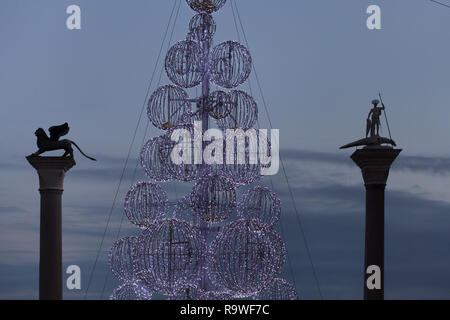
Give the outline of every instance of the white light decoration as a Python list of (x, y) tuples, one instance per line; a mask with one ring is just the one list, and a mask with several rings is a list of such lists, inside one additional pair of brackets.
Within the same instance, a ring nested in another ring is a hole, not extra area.
[(159, 293), (167, 295), (172, 295), (182, 288), (188, 285), (196, 284), (199, 280), (201, 268), (201, 262), (205, 253), (206, 246), (198, 230), (187, 223), (176, 219), (165, 219), (158, 221), (139, 237), (136, 249), (135, 269), (137, 273), (137, 277), (154, 290)]
[[(269, 189), (260, 185), (251, 188), (236, 202), (237, 187), (253, 183), (261, 179), (261, 169), (271, 165), (265, 160), (262, 164), (259, 151), (270, 152), (270, 144), (263, 132), (254, 129), (258, 118), (257, 103), (249, 94), (236, 88), (248, 79), (252, 68), (252, 58), (246, 47), (234, 41), (225, 41), (213, 47), (213, 37), (216, 31), (216, 24), (211, 14), (218, 11), (227, 0), (185, 0), (197, 13), (190, 21), (186, 38), (172, 46), (166, 56), (165, 69), (172, 84), (160, 87), (151, 95), (147, 105), (147, 116), (154, 126), (165, 131), (163, 135), (148, 140), (141, 150), (140, 163), (148, 178), (157, 182), (176, 180), (193, 183), (191, 191), (169, 202), (166, 192), (157, 184), (150, 182), (139, 182), (132, 186), (125, 198), (125, 212), (130, 222), (145, 230), (137, 237), (124, 237), (113, 244), (109, 254), (109, 263), (113, 274), (122, 281), (122, 285), (113, 291), (110, 300), (145, 300), (162, 295), (169, 300), (228, 300), (238, 298), (269, 299), (297, 299), (295, 288), (284, 280), (277, 278), (285, 261), (286, 251), (283, 241), (273, 228), (280, 219), (281, 211), (280, 199)], [(214, 121), (223, 132), (224, 141), (207, 150), (210, 145), (204, 135)], [(202, 156), (223, 145), (223, 163), (214, 152), (215, 164), (209, 164)], [(188, 92), (196, 92), (196, 97), (189, 97), (185, 88), (194, 88)], [(232, 91), (212, 90), (212, 84)], [(201, 131), (194, 126), (194, 121), (202, 121)], [(173, 210), (172, 218), (166, 217), (169, 209)], [(230, 139), (226, 130), (234, 135)]]
[(226, 0), (186, 0), (187, 4), (194, 10), (198, 12), (212, 13), (218, 11), (226, 2)]
[(185, 114), (191, 112), (191, 104), (186, 100), (188, 97), (187, 93), (182, 88), (171, 85), (167, 85), (159, 88), (152, 94), (149, 100), (147, 108), (147, 114), (150, 121), (158, 128), (163, 130), (167, 130), (181, 123), (184, 119)]
[(211, 56), (211, 69), (212, 81), (219, 86), (227, 88), (234, 88), (245, 82), (251, 73), (252, 63), (252, 59), (248, 50), (240, 43), (232, 41), (226, 41), (216, 46), (213, 50)]
[(234, 90), (229, 93), (229, 104), (230, 106), (226, 116), (221, 118), (217, 120), (218, 127), (223, 130), (230, 129), (241, 129), (245, 130), (253, 127), (256, 123), (258, 117), (258, 113), (257, 104), (251, 96), (245, 92), (240, 90)]
[(159, 185), (149, 182), (139, 182), (132, 186), (128, 192), (125, 199), (125, 212), (130, 222), (142, 228), (146, 228), (156, 220), (162, 218), (167, 212), (167, 195), (163, 189)]
[(112, 300), (151, 300), (152, 295), (150, 291), (138, 282), (126, 282), (114, 290), (111, 295), (109, 299)]
[(236, 194), (234, 185), (227, 179), (214, 174), (210, 174), (202, 178), (194, 185), (191, 196), (192, 205), (195, 213), (201, 220), (212, 223), (224, 221), (230, 216), (236, 205)]
[(110, 250), (109, 255), (109, 264), (112, 271), (118, 278), (127, 282), (131, 281), (135, 278), (135, 274), (133, 264), (135, 257), (135, 252), (137, 241), (137, 237), (124, 237), (115, 242)]
[(219, 287), (223, 287), (235, 297), (241, 298), (251, 296), (263, 289), (278, 275), (285, 260), (285, 247), (283, 242), (275, 231), (256, 220), (248, 220), (244, 219), (233, 222), (221, 230), (211, 245), (210, 249), (209, 266), (208, 270), (210, 278)]
[(164, 143), (164, 137), (160, 136), (161, 137), (155, 137), (149, 140), (144, 146), (140, 154), (140, 163), (146, 174), (150, 178), (156, 181), (161, 182), (168, 181), (172, 179), (172, 177), (167, 169), (165, 162), (162, 161), (161, 148), (162, 143)]
[(281, 214), (281, 202), (277, 195), (268, 188), (261, 186), (256, 186), (246, 192), (239, 201), (237, 213), (239, 218), (246, 219), (257, 219), (268, 226), (272, 226), (276, 224), (280, 218)]
[(285, 279), (275, 278), (269, 285), (254, 296), (254, 300), (298, 300), (298, 296), (294, 286), (287, 282)]
[(216, 29), (216, 25), (211, 15), (204, 13), (199, 13), (192, 18), (189, 25), (189, 35), (192, 40), (199, 41), (204, 41), (212, 39), (212, 38), (215, 33)]
[(187, 40), (188, 41), (181, 41), (172, 46), (166, 56), (165, 63), (166, 72), (170, 80), (179, 86), (185, 88), (190, 88), (196, 86), (201, 83), (203, 76), (202, 51), (200, 47), (196, 42)]

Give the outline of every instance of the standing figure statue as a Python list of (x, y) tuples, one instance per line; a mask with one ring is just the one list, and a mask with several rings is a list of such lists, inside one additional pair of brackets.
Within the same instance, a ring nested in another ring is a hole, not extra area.
[(372, 100), (373, 107), (368, 114), (366, 132), (366, 137), (368, 137), (370, 131), (370, 137), (379, 136), (379, 130), (381, 125), (380, 121), (380, 117), (382, 113), (382, 111), (386, 109), (385, 108), (384, 104), (382, 102), (382, 107), (377, 107), (380, 102), (379, 100), (375, 99), (376, 100)]
[[(342, 149), (353, 147), (362, 146), (374, 148), (378, 148), (385, 144), (393, 146), (396, 146), (395, 142), (391, 138), (389, 133), (389, 138), (379, 136), (381, 123), (380, 118), (384, 110), (385, 113), (385, 104), (381, 101), (381, 107), (378, 107), (380, 101), (376, 99), (372, 101), (373, 108), (370, 111), (367, 118), (366, 123), (366, 137), (353, 142), (351, 142), (339, 148)], [(389, 130), (389, 126), (386, 119), (386, 123)], [(381, 94), (379, 98), (381, 99)]]

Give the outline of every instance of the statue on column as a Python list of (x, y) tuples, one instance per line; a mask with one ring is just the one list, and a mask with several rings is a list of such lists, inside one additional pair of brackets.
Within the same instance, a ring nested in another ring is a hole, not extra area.
[(366, 121), (366, 137), (362, 139), (352, 142), (339, 148), (342, 149), (359, 146), (374, 147), (381, 147), (384, 143), (392, 146), (396, 146), (395, 142), (391, 138), (381, 137), (379, 134), (381, 123), (380, 118), (383, 112), (385, 112), (385, 105), (381, 100), (381, 107), (378, 107), (380, 101), (376, 99), (371, 101), (373, 106), (369, 112), (368, 117)]
[(42, 128), (39, 128), (34, 132), (37, 137), (37, 142), (38, 150), (30, 156), (38, 156), (43, 153), (48, 151), (59, 150), (63, 150), (66, 152), (61, 156), (65, 157), (67, 156), (73, 158), (73, 151), (72, 144), (79, 150), (82, 155), (91, 160), (95, 161), (97, 160), (85, 154), (76, 143), (68, 139), (59, 140), (60, 137), (66, 135), (70, 129), (67, 122), (63, 123), (65, 124), (49, 127), (50, 138)]

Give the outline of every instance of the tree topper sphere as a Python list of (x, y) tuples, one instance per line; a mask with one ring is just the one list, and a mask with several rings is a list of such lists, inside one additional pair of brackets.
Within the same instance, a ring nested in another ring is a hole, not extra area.
[(237, 42), (231, 41), (226, 41), (216, 46), (211, 53), (211, 69), (212, 81), (218, 85), (227, 88), (233, 88), (238, 86), (245, 82), (251, 73), (252, 63), (252, 59), (250, 53), (244, 46)]
[(168, 204), (167, 195), (163, 189), (159, 185), (149, 182), (139, 182), (134, 185), (131, 188), (128, 192), (125, 199), (125, 212), (130, 222), (142, 228), (146, 228), (156, 220), (162, 218), (167, 212)]
[(109, 299), (112, 300), (151, 300), (152, 294), (143, 285), (138, 282), (126, 282), (114, 290), (111, 295)]
[(227, 101), (229, 106), (229, 110), (226, 116), (217, 120), (218, 127), (223, 130), (230, 129), (243, 129), (245, 130), (253, 127), (258, 119), (258, 110), (257, 105), (255, 101), (250, 95), (243, 91), (239, 90), (234, 90), (229, 93), (229, 100)]
[(281, 202), (277, 195), (268, 188), (261, 186), (255, 186), (244, 194), (239, 202), (237, 213), (239, 218), (246, 219), (257, 219), (269, 226), (273, 226), (280, 219), (281, 213)]
[(199, 13), (193, 17), (190, 21), (189, 26), (189, 34), (193, 40), (200, 41), (205, 41), (210, 39), (214, 36), (216, 29), (216, 25), (214, 20), (211, 15), (204, 13)]
[(198, 44), (193, 41), (188, 40), (184, 41), (181, 41), (173, 45), (166, 56), (165, 65), (166, 72), (170, 80), (177, 85), (184, 88), (190, 88), (200, 84), (203, 78), (203, 55), (202, 50)]
[(213, 223), (225, 221), (230, 216), (236, 205), (236, 193), (234, 185), (228, 180), (218, 175), (210, 174), (197, 181), (192, 190), (191, 199), (195, 214), (203, 221)]
[(226, 2), (226, 0), (186, 0), (187, 3), (194, 11), (199, 12), (212, 13), (218, 11)]
[(148, 177), (156, 181), (161, 182), (168, 181), (172, 179), (172, 177), (165, 164), (162, 160), (162, 156), (160, 150), (161, 143), (165, 142), (164, 141), (163, 137), (159, 136), (151, 139), (145, 144), (141, 151), (140, 156), (140, 163)]
[(173, 295), (181, 289), (189, 285), (194, 285), (199, 281), (202, 263), (206, 246), (198, 230), (185, 222), (174, 219), (165, 219), (158, 221), (139, 237), (136, 253), (135, 267), (137, 271), (137, 276), (147, 285), (157, 292), (166, 295)]
[(298, 296), (295, 287), (283, 279), (275, 278), (267, 287), (262, 290), (256, 295), (254, 297), (255, 300), (298, 300)]
[(109, 264), (112, 271), (114, 275), (121, 279), (125, 281), (130, 281), (135, 278), (135, 274), (133, 266), (133, 262), (135, 258), (135, 252), (137, 241), (137, 237), (124, 237), (115, 242), (110, 250), (109, 255)]
[(147, 114), (150, 120), (153, 124), (156, 127), (163, 130), (167, 130), (181, 123), (185, 119), (185, 115), (191, 111), (191, 103), (187, 101), (188, 97), (187, 93), (181, 88), (171, 85), (166, 85), (157, 89), (150, 97), (147, 108)]
[(222, 229), (212, 243), (210, 249), (210, 264), (208, 270), (210, 278), (217, 286), (225, 288), (228, 292), (232, 293), (234, 297), (246, 297), (254, 295), (267, 286), (279, 273), (284, 262), (286, 252), (284, 244), (276, 232), (271, 228), (267, 227), (257, 220), (237, 220)]

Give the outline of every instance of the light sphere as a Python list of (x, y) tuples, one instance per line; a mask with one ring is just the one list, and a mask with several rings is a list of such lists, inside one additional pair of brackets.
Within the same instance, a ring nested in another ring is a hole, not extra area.
[(149, 182), (139, 182), (134, 185), (131, 188), (128, 192), (125, 198), (125, 212), (130, 222), (142, 228), (146, 228), (156, 220), (162, 218), (167, 213), (168, 205), (167, 195), (163, 189), (157, 184)]
[(286, 253), (284, 243), (276, 232), (271, 228), (266, 226), (257, 220), (237, 220), (224, 227), (219, 233), (211, 245), (210, 250), (210, 264), (208, 270), (210, 278), (217, 286), (222, 287), (232, 294), (237, 298), (242, 298), (254, 295), (267, 286), (279, 273), (284, 263)]
[(135, 258), (135, 252), (137, 241), (137, 237), (125, 237), (116, 241), (111, 248), (109, 252), (108, 261), (112, 272), (120, 279), (126, 281), (130, 281), (135, 278), (135, 274), (133, 266), (133, 262)]
[(144, 146), (141, 151), (140, 156), (140, 163), (145, 172), (148, 177), (156, 181), (161, 182), (168, 181), (172, 179), (172, 177), (169, 172), (165, 164), (162, 160), (162, 156), (160, 150), (160, 145), (164, 142), (164, 138), (160, 136), (161, 137), (155, 137), (149, 140)]
[(256, 295), (254, 297), (255, 300), (298, 300), (298, 296), (296, 290), (294, 286), (283, 279), (275, 278), (267, 287), (262, 290)]
[(218, 90), (213, 92), (209, 95), (208, 101), (209, 107), (208, 105), (209, 115), (217, 120), (222, 119), (226, 117), (230, 114), (232, 105), (231, 106), (230, 95), (223, 91)]
[(136, 282), (126, 282), (114, 290), (111, 295), (109, 299), (112, 300), (151, 300), (152, 294), (142, 285)]
[(200, 46), (196, 42), (188, 40), (181, 41), (173, 45), (166, 56), (165, 65), (166, 72), (170, 80), (177, 85), (184, 88), (190, 88), (200, 84), (203, 78), (204, 70), (202, 60), (203, 62), (203, 54)]
[(188, 95), (185, 90), (179, 87), (171, 85), (166, 85), (157, 89), (150, 97), (147, 107), (147, 113), (148, 117), (155, 127), (163, 130), (167, 130), (181, 123), (185, 119), (185, 115), (191, 112), (191, 103), (187, 101)]
[(211, 15), (204, 13), (199, 13), (193, 17), (190, 21), (189, 26), (189, 35), (193, 40), (200, 41), (205, 41), (210, 39), (214, 36), (216, 29), (216, 25), (214, 20)]
[(244, 194), (239, 202), (237, 210), (238, 217), (244, 219), (257, 219), (268, 226), (272, 226), (276, 224), (280, 218), (281, 214), (281, 202), (277, 195), (268, 188), (261, 186), (255, 186)]
[(252, 59), (250, 53), (244, 46), (237, 42), (231, 41), (226, 41), (216, 46), (212, 51), (210, 60), (212, 80), (216, 85), (227, 88), (234, 88), (245, 82), (251, 73), (252, 65)]
[[(162, 160), (170, 175), (174, 178), (181, 181), (191, 181), (197, 178), (199, 170), (199, 165), (195, 164), (195, 150), (193, 142), (196, 133), (198, 139), (202, 140), (201, 132), (195, 132), (193, 124), (181, 124), (169, 130), (163, 137), (163, 141), (160, 145), (160, 151)], [(174, 161), (174, 156), (178, 159)]]
[(155, 291), (165, 295), (172, 295), (186, 286), (195, 284), (199, 281), (201, 269), (201, 264), (204, 258), (206, 245), (198, 230), (187, 223), (176, 219), (165, 219), (157, 221), (145, 232), (139, 237), (136, 251), (135, 268), (138, 278)]
[(219, 128), (223, 130), (230, 129), (241, 129), (245, 130), (251, 128), (256, 124), (258, 117), (258, 110), (257, 105), (255, 101), (250, 95), (243, 91), (239, 90), (234, 90), (229, 93), (229, 111), (227, 112), (227, 116), (217, 120), (217, 124)]
[(215, 174), (210, 174), (197, 181), (192, 190), (191, 199), (195, 214), (203, 221), (213, 223), (225, 221), (232, 213), (236, 205), (236, 193), (234, 185), (227, 179)]
[(187, 3), (194, 11), (199, 12), (212, 13), (218, 11), (226, 2), (226, 0), (186, 0)]

